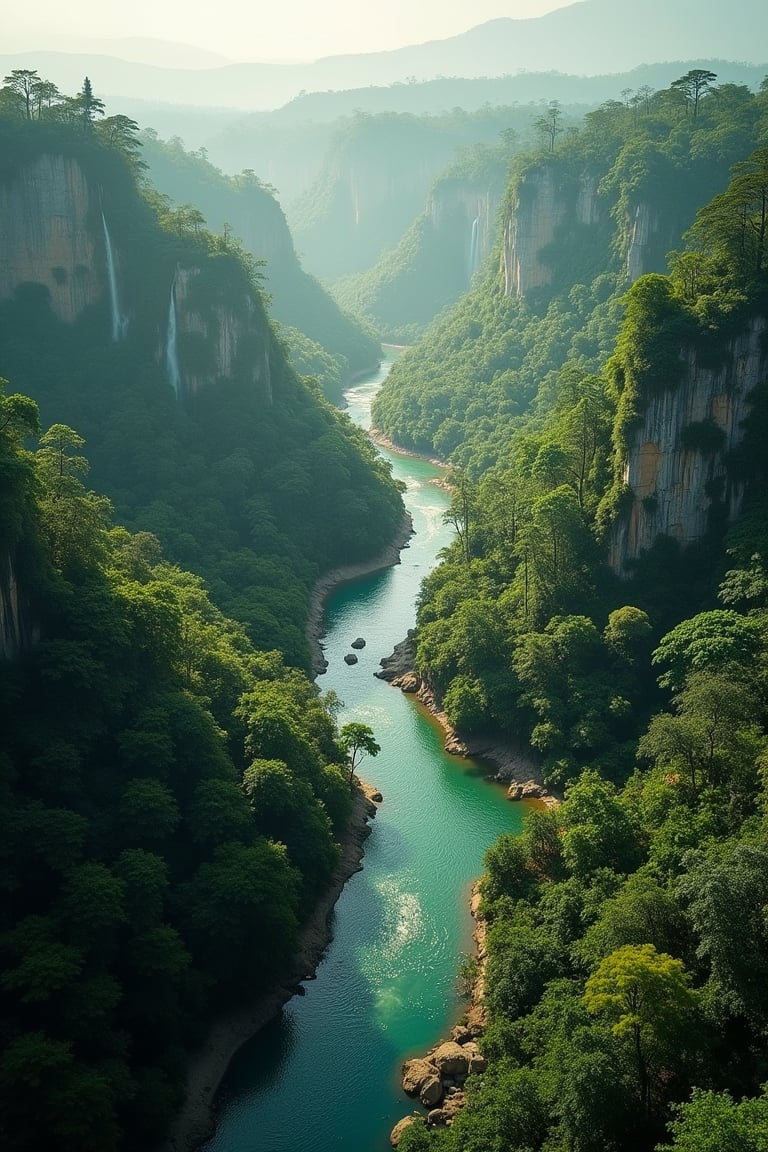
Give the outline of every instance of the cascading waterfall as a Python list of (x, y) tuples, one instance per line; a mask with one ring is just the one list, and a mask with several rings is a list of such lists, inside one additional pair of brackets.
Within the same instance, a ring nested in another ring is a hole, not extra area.
[(117, 276), (111, 239), (104, 213), (102, 210), (102, 217), (109, 283), (112, 327), (112, 338), (116, 343), (124, 336), (127, 326), (128, 320), (121, 312), (120, 308)]
[(473, 277), (479, 265), (479, 232), (480, 222), (478, 217), (475, 217), (472, 224), (471, 233), (471, 239), (469, 265), (469, 273), (470, 279)]
[(178, 358), (177, 334), (176, 297), (176, 282), (175, 277), (171, 286), (166, 349), (166, 367), (169, 380), (177, 397), (181, 395), (182, 382)]

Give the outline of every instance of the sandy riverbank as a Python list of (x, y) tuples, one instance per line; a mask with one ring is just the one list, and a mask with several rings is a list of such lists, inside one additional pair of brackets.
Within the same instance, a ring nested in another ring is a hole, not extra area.
[(333, 909), (347, 881), (362, 868), (363, 845), (370, 832), (369, 822), (376, 812), (376, 803), (382, 799), (379, 792), (364, 782), (360, 782), (356, 792), (347, 833), (342, 846), (342, 853), (329, 888), (302, 930), (292, 970), (286, 973), (282, 983), (249, 1006), (235, 1010), (214, 1023), (204, 1048), (194, 1055), (190, 1063), (184, 1104), (163, 1147), (163, 1152), (191, 1152), (211, 1136), (214, 1126), (214, 1106), (216, 1093), (236, 1052), (282, 1009), (295, 993), (300, 982), (312, 977), (332, 937), (330, 922)]
[(369, 561), (341, 567), (330, 571), (320, 578), (312, 590), (306, 628), (306, 635), (311, 651), (312, 670), (315, 676), (323, 674), (327, 666), (320, 641), (325, 634), (325, 602), (330, 592), (342, 584), (400, 563), (400, 553), (415, 532), (410, 514), (406, 513), (400, 528), (394, 540), (378, 555)]

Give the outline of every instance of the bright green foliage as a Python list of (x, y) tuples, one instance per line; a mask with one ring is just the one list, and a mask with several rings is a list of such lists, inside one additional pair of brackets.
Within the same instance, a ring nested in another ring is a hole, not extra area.
[(669, 1125), (672, 1143), (658, 1146), (657, 1152), (725, 1152), (766, 1152), (768, 1148), (768, 1098), (764, 1095), (755, 1099), (745, 1099), (737, 1104), (728, 1093), (695, 1090), (690, 1101), (676, 1106), (676, 1115)]
[(716, 1016), (728, 1013), (744, 1016), (764, 1029), (768, 1020), (768, 928), (764, 911), (768, 903), (768, 850), (764, 841), (753, 843), (748, 842), (716, 844), (686, 858), (686, 871), (679, 882), (678, 888), (698, 941), (697, 954), (708, 963)]
[(664, 637), (653, 655), (653, 664), (669, 667), (659, 678), (660, 686), (679, 691), (689, 673), (722, 670), (732, 664), (736, 668), (748, 666), (760, 646), (761, 635), (758, 623), (731, 610), (718, 609), (710, 612), (704, 612), (682, 622)]
[(560, 815), (563, 830), (562, 847), (564, 861), (569, 871), (582, 878), (600, 869), (607, 867), (619, 872), (628, 872), (637, 861), (637, 837), (630, 818), (613, 785), (602, 779), (595, 771), (587, 770), (575, 781), (568, 785)]
[(376, 757), (382, 749), (375, 739), (373, 731), (370, 726), (357, 722), (349, 722), (342, 727), (339, 734), (339, 743), (348, 760), (351, 781), (364, 756)]
[(643, 1110), (648, 1113), (656, 1106), (655, 1099), (664, 1070), (678, 1060), (692, 1042), (691, 1032), (697, 999), (690, 987), (690, 978), (681, 961), (663, 953), (658, 953), (652, 944), (625, 945), (607, 956), (586, 983), (584, 1001), (589, 1012), (610, 1022), (613, 1034), (630, 1049), (636, 1066), (639, 1100)]

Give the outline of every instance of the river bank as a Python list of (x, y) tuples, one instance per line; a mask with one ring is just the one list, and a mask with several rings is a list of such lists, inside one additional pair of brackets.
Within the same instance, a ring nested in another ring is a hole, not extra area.
[(488, 1065), (477, 1044), (488, 1024), (485, 1002), (485, 987), (487, 923), (481, 913), (480, 880), (472, 884), (470, 911), (475, 925), (473, 935), (475, 968), (468, 993), (468, 1005), (460, 1020), (451, 1030), (449, 1038), (440, 1040), (422, 1057), (406, 1060), (402, 1067), (402, 1090), (408, 1096), (417, 1097), (426, 1110), (426, 1115), (414, 1111), (399, 1121), (390, 1134), (390, 1144), (397, 1148), (404, 1131), (413, 1123), (425, 1120), (430, 1127), (450, 1127), (456, 1115), (466, 1104), (464, 1084), (469, 1075), (483, 1073)]
[(370, 439), (378, 446), (393, 454), (408, 458), (422, 460), (429, 463), (435, 467), (448, 471), (449, 465), (438, 458), (416, 450), (404, 448), (392, 440), (379, 430), (372, 427), (367, 432)]
[(316, 582), (311, 594), (305, 634), (311, 650), (312, 671), (315, 676), (324, 674), (327, 666), (320, 639), (325, 635), (325, 602), (330, 592), (340, 585), (400, 563), (400, 554), (414, 533), (413, 522), (410, 514), (406, 512), (399, 530), (392, 542), (373, 559), (353, 565), (342, 566), (328, 572)]
[(312, 978), (332, 938), (330, 923), (334, 907), (347, 881), (362, 868), (365, 841), (370, 833), (369, 821), (375, 816), (382, 794), (364, 781), (358, 781), (348, 828), (342, 844), (342, 852), (329, 887), (301, 931), (292, 969), (277, 986), (247, 1007), (234, 1010), (214, 1023), (205, 1046), (193, 1056), (189, 1066), (185, 1101), (161, 1152), (194, 1152), (214, 1131), (214, 1106), (216, 1093), (236, 1052), (268, 1023), (297, 992), (301, 982)]
[(543, 783), (539, 765), (532, 755), (524, 749), (493, 736), (459, 734), (452, 725), (429, 684), (423, 681), (415, 666), (415, 632), (411, 629), (406, 638), (397, 645), (391, 655), (381, 660), (381, 671), (374, 674), (405, 693), (414, 696), (438, 723), (444, 734), (444, 748), (449, 754), (486, 761), (495, 769), (495, 779), (509, 784), (508, 798), (515, 800), (541, 800), (546, 807), (556, 807), (561, 799), (550, 792)]

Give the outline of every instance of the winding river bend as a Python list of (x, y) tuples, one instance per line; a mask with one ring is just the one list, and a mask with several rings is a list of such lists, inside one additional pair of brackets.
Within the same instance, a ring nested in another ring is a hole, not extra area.
[[(404, 1057), (421, 1053), (449, 1031), (462, 1009), (455, 986), (458, 965), (471, 946), (471, 921), (467, 910), (471, 881), (481, 872), (483, 852), (502, 831), (519, 831), (521, 807), (507, 802), (502, 789), (483, 780), (488, 768), (447, 755), (434, 722), (414, 701), (372, 675), (413, 623), (419, 585), (452, 535), (441, 519), (449, 497), (433, 483), (440, 471), (427, 461), (385, 453), (397, 477), (407, 483), (406, 501), (417, 531), (398, 566), (339, 587), (328, 600), (325, 654), (330, 666), (320, 686), (335, 690), (345, 703), (340, 721), (359, 720), (373, 726), (382, 749), (376, 760), (363, 762), (362, 774), (383, 791), (384, 800), (365, 848), (364, 869), (349, 881), (334, 912), (334, 939), (304, 997), (295, 997), (275, 1020), (237, 1054), (222, 1088), (215, 1136), (206, 1147), (213, 1152), (386, 1152), (391, 1127), (413, 1108), (399, 1089), (399, 1068)], [(391, 365), (385, 361), (380, 372), (350, 389), (346, 395), (352, 420), (369, 428), (371, 401)], [(367, 641), (357, 666), (348, 667), (342, 659), (358, 635)]]

